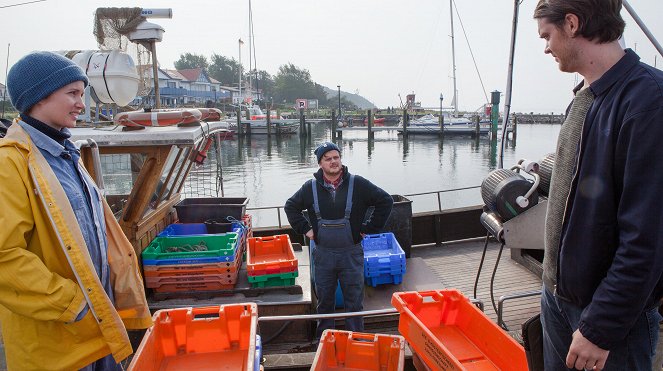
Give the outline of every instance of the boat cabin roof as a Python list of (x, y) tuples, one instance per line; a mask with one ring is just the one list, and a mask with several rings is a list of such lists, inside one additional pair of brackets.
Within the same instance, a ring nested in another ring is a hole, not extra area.
[(171, 145), (193, 145), (210, 134), (217, 132), (226, 130), (223, 126), (223, 122), (200, 122), (200, 125), (190, 126), (150, 127), (128, 130), (123, 126), (116, 126), (112, 128), (81, 127), (71, 129), (72, 137), (72, 141), (92, 139), (101, 147), (108, 146), (148, 146)]

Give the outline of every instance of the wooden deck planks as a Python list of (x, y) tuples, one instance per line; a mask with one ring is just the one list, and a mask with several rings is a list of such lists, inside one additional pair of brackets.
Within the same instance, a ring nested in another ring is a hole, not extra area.
[[(412, 257), (421, 257), (437, 276), (444, 288), (457, 288), (469, 297), (473, 297), (473, 288), (484, 245), (484, 240), (478, 241), (462, 242), (438, 246), (416, 247), (412, 249)], [(510, 258), (510, 251), (505, 247), (502, 253), (495, 277), (494, 284), (494, 298), (496, 307), (500, 296), (541, 290), (541, 279)], [(503, 320), (511, 331), (520, 331), (521, 324), (540, 311), (540, 296), (536, 296), (509, 300), (504, 302)], [(493, 321), (497, 321), (497, 315), (491, 304), (490, 291), (490, 281), (500, 247), (497, 242), (489, 242), (477, 289), (477, 298), (484, 302), (484, 311)]]

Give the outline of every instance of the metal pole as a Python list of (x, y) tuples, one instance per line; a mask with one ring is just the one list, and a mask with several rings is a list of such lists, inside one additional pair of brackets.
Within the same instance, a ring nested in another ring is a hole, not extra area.
[(342, 116), (341, 107), (341, 100), (340, 89), (340, 85), (337, 85), (338, 91), (338, 116), (340, 120)]
[(452, 62), (454, 93), (453, 99), (454, 109), (454, 117), (458, 117), (458, 96), (456, 80), (456, 75), (455, 52), (455, 48), (453, 18), (453, 0), (450, 0), (450, 5), (451, 33), (452, 55)]
[(241, 51), (241, 47), (243, 44), (243, 42), (240, 37), (238, 43), (239, 47), (238, 45), (239, 52), (238, 56), (239, 60), (238, 73), (238, 106), (241, 112), (242, 94), (242, 90), (241, 86), (242, 82), (242, 72)]
[(439, 117), (440, 137), (443, 137), (444, 135), (444, 125), (443, 106), (443, 95), (441, 92), (440, 97), (440, 113)]
[[(507, 86), (506, 90), (504, 116), (502, 128), (502, 136), (501, 134), (502, 141), (499, 159), (499, 168), (503, 168), (503, 159), (506, 141), (505, 140), (507, 130), (508, 118), (510, 113), (512, 90), (512, 86), (514, 62), (515, 47), (516, 41), (516, 36), (518, 21), (519, 6), (521, 0), (514, 0), (514, 8), (512, 26), (512, 30), (509, 60), (507, 80)], [(496, 109), (494, 105), (492, 109)]]
[[(160, 97), (158, 77), (158, 64), (156, 50), (156, 40), (152, 40), (151, 42), (153, 69), (154, 88), (155, 100), (155, 106), (157, 109), (161, 108)], [(98, 115), (97, 118), (98, 120)]]
[(2, 116), (0, 116), (4, 119), (5, 114), (6, 96), (7, 89), (6, 82), (7, 84), (8, 67), (8, 63), (10, 47), (10, 43), (8, 43), (7, 52), (6, 64), (5, 79), (5, 88), (3, 91), (3, 97)]
[(393, 308), (386, 309), (372, 310), (367, 311), (321, 314), (299, 315), (273, 316), (258, 317), (258, 322), (292, 321), (293, 320), (310, 320), (327, 319), (346, 318), (367, 316), (388, 315), (398, 314), (397, 310)]
[(627, 0), (623, 0), (623, 4), (628, 12), (648, 38), (652, 43), (659, 53), (663, 56), (663, 48), (659, 42), (658, 42), (650, 31), (634, 10), (630, 5)]
[(332, 141), (335, 141), (336, 137), (336, 129), (338, 126), (338, 120), (334, 109), (332, 109), (331, 112), (331, 128), (330, 126), (331, 131), (331, 135)]

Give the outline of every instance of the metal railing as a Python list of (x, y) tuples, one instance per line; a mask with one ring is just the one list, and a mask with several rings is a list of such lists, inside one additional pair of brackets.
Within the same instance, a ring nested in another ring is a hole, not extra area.
[[(446, 193), (474, 189), (482, 187), (479, 185), (477, 186), (472, 186), (443, 190), (423, 192), (419, 193), (405, 194), (402, 196), (406, 197), (410, 197), (430, 195), (436, 195), (438, 204), (438, 208), (437, 211), (442, 211), (442, 207), (441, 194)], [(247, 207), (247, 211), (258, 210), (267, 210), (274, 209), (277, 214), (278, 224), (278, 228), (283, 228), (281, 217), (281, 210), (285, 206), (265, 206), (263, 207)]]

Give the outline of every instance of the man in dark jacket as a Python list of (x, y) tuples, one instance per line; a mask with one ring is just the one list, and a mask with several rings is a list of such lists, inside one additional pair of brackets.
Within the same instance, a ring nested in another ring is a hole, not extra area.
[(663, 158), (663, 72), (640, 62), (638, 56), (630, 49), (623, 49), (618, 40), (623, 33), (624, 23), (620, 15), (622, 0), (539, 0), (534, 14), (540, 37), (546, 41), (545, 53), (553, 56), (562, 71), (579, 73), (584, 79), (574, 91), (575, 96), (560, 132), (547, 209), (543, 271), (542, 320), (544, 331), (544, 358), (546, 370), (576, 369), (651, 370), (652, 358), (658, 335), (659, 316), (657, 307), (663, 294), (663, 209), (659, 206), (663, 172), (659, 159)]
[[(340, 282), (346, 312), (363, 311), (364, 280), (364, 257), (361, 242), (363, 235), (379, 233), (388, 219), (393, 203), (392, 196), (362, 177), (350, 174), (347, 167), (342, 165), (339, 146), (327, 141), (315, 150), (320, 169), (314, 174), (314, 178), (306, 182), (286, 203), (284, 208), (290, 224), (297, 233), (305, 234), (311, 241), (315, 241), (315, 247), (312, 251), (312, 262), (314, 273), (315, 288), (318, 301), (317, 313), (334, 313), (337, 282)], [(363, 319), (359, 317), (345, 319), (346, 331), (363, 331)], [(334, 319), (319, 320), (316, 335), (319, 338), (325, 329), (334, 328)], [(369, 221), (364, 220), (370, 206), (375, 208)], [(308, 219), (301, 213), (308, 210)]]

